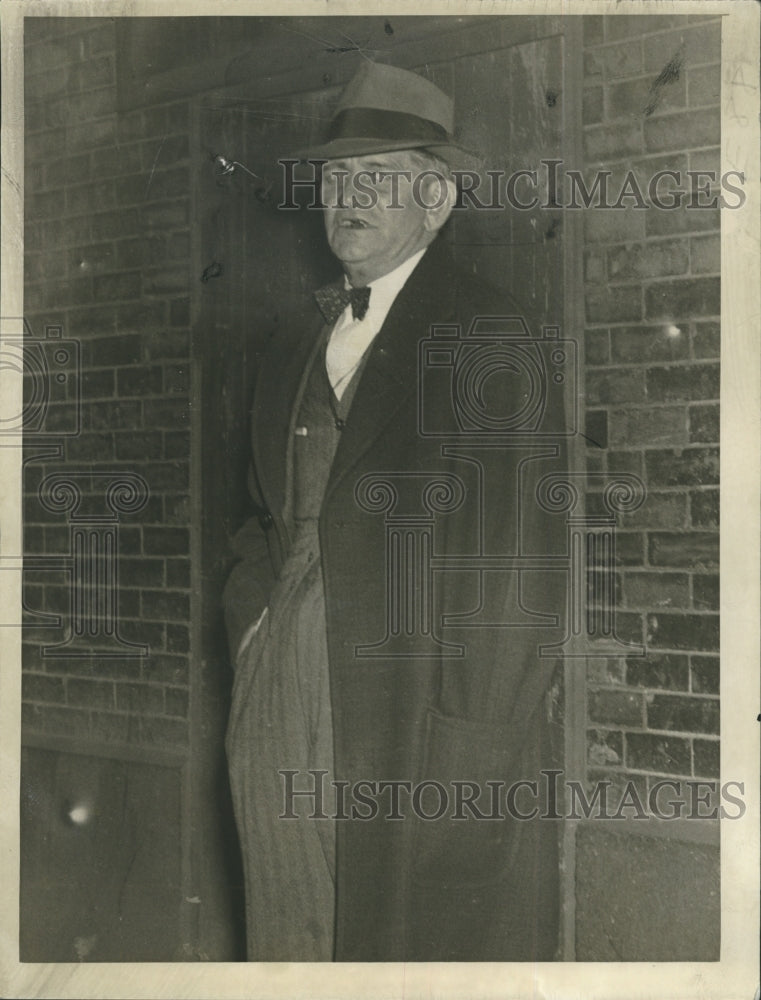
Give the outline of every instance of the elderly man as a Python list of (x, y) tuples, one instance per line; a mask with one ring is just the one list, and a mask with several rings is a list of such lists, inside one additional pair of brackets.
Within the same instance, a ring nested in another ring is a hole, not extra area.
[[(477, 320), (516, 323), (520, 312), (508, 296), (457, 270), (440, 236), (457, 196), (448, 167), (462, 163), (463, 152), (453, 141), (453, 103), (436, 87), (416, 74), (368, 62), (349, 84), (335, 112), (328, 141), (308, 154), (324, 161), (322, 186), (328, 244), (343, 268), (343, 280), (318, 292), (314, 323), (277, 338), (260, 370), (254, 404), (251, 491), (260, 512), (235, 539), (239, 559), (226, 588), (225, 603), (236, 672), (227, 742), (231, 784), (245, 871), (248, 958), (265, 961), (547, 960), (555, 957), (557, 925), (557, 812), (543, 809), (539, 778), (550, 760), (544, 700), (554, 662), (538, 649), (561, 614), (562, 573), (522, 572), (506, 559), (551, 553), (553, 520), (541, 518), (534, 485), (559, 456), (560, 447), (532, 437), (495, 438), (488, 407), (505, 408), (499, 375), (516, 371), (497, 350), (496, 383), (483, 385), (464, 404), (476, 416), (459, 431), (453, 348)], [(555, 396), (540, 401), (545, 411), (559, 407)], [(515, 398), (506, 408), (519, 413), (526, 400)]]

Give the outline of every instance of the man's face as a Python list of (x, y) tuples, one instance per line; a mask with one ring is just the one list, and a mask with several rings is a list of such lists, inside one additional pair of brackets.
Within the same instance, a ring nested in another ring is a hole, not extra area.
[[(329, 161), (323, 168), (322, 191), (327, 238), (332, 251), (342, 264), (353, 285), (365, 284), (389, 272), (430, 242), (441, 223), (435, 221), (434, 214), (424, 205), (434, 203), (440, 189), (437, 181), (431, 177), (433, 195), (426, 194), (429, 184), (416, 186), (414, 182), (420, 171), (403, 151), (395, 153), (382, 153)], [(384, 171), (396, 176), (382, 177)]]

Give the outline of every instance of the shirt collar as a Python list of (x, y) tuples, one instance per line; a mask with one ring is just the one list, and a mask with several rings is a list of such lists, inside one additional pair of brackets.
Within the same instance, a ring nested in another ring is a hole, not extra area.
[[(369, 283), (371, 291), (368, 315), (384, 319), (397, 295), (406, 282), (428, 247), (423, 247), (393, 270)], [(345, 275), (345, 287), (349, 288), (351, 284)]]

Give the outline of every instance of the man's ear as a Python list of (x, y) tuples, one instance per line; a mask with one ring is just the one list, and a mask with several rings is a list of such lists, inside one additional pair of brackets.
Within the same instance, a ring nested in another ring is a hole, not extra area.
[(427, 231), (435, 234), (445, 223), (449, 217), (455, 204), (457, 192), (455, 182), (439, 175), (426, 178), (425, 191), (423, 196), (426, 209), (426, 213), (424, 221), (424, 226)]

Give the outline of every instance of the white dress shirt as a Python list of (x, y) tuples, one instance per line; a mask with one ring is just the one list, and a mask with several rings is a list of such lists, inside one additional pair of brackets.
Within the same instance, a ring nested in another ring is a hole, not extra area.
[[(392, 271), (368, 284), (371, 291), (367, 313), (361, 320), (353, 319), (351, 304), (347, 306), (337, 320), (330, 335), (326, 353), (326, 367), (335, 395), (339, 399), (369, 346), (379, 331), (394, 300), (425, 252), (425, 246)], [(346, 288), (350, 287), (349, 280), (345, 278)]]

